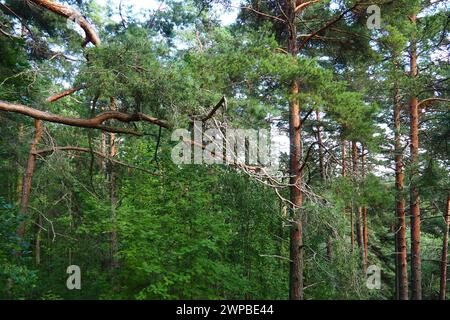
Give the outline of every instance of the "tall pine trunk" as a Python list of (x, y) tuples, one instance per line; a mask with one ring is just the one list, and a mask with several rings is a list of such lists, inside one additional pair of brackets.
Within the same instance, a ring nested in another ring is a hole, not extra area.
[[(115, 269), (119, 267), (118, 254), (118, 245), (117, 222), (117, 206), (118, 198), (117, 200), (116, 179), (116, 175), (114, 165), (112, 161), (109, 161), (109, 178), (110, 196), (111, 218), (112, 228), (110, 237), (111, 243), (111, 268)], [(109, 155), (112, 160), (117, 154), (117, 144), (116, 137), (114, 133), (110, 133), (110, 153)], [(116, 111), (115, 101), (112, 97), (110, 100), (111, 110)]]
[(342, 162), (341, 167), (342, 165), (342, 172), (341, 170), (342, 177), (345, 177), (347, 174), (346, 157), (346, 141), (343, 139), (342, 138), (341, 145), (341, 150)]
[[(20, 204), (22, 197), (22, 192), (24, 175), (21, 171), (21, 168), (17, 168), (17, 171), (15, 189), (14, 203)], [(19, 145), (23, 145), (25, 132), (24, 124), (22, 122), (19, 126), (18, 133), (18, 141)], [(19, 161), (19, 157), (18, 155), (17, 161)], [(14, 163), (11, 164), (14, 165)]]
[[(356, 225), (356, 238), (359, 249), (363, 250), (363, 243), (362, 224), (362, 208), (360, 207), (357, 208)], [(362, 257), (364, 256), (362, 253)], [(362, 261), (363, 263), (363, 258)]]
[(42, 217), (39, 213), (36, 219), (36, 223), (35, 246), (35, 263), (38, 267), (40, 265), (41, 261), (41, 243), (42, 223)]
[[(117, 200), (116, 179), (116, 175), (113, 163), (111, 161), (110, 164), (109, 180), (110, 186), (110, 196), (111, 218), (112, 227), (111, 234), (111, 267), (114, 269), (119, 267), (118, 256), (117, 258), (118, 250), (118, 246), (117, 223), (117, 206), (118, 198)], [(116, 155), (115, 142), (115, 135), (111, 134), (110, 138), (111, 142), (111, 150), (110, 157), (112, 158)]]
[(32, 188), (32, 183), (36, 165), (36, 156), (37, 146), (40, 142), (42, 134), (42, 124), (41, 120), (35, 120), (35, 128), (34, 137), (31, 143), (26, 167), (22, 184), (22, 193), (20, 205), (20, 213), (24, 219), (20, 224), (18, 231), (18, 235), (21, 240), (25, 236), (26, 224), (26, 216), (28, 215), (28, 211), (30, 196)]
[[(298, 95), (300, 90), (298, 80), (294, 79), (291, 84), (290, 92), (291, 96), (289, 104), (289, 127), (290, 149), (290, 193), (291, 209), (292, 213), (291, 218), (292, 220), (290, 232), (290, 295), (290, 300), (302, 300), (304, 296), (303, 269), (303, 241), (301, 208), (303, 199), (301, 190), (302, 180), (302, 172), (300, 172), (301, 146), (301, 132), (300, 109)], [(295, 11), (296, 5), (296, 0), (288, 0), (286, 3), (286, 13), (288, 21), (287, 26), (289, 35), (288, 42), (288, 53), (296, 58), (298, 51), (296, 21), (296, 15)]]
[(317, 140), (318, 146), (319, 166), (319, 171), (320, 177), (323, 183), (325, 181), (325, 177), (324, 158), (324, 154), (323, 150), (321, 124), (320, 111), (316, 109), (317, 129)]
[[(363, 244), (363, 264), (364, 272), (366, 272), (368, 267), (368, 236), (367, 215), (367, 208), (364, 206), (362, 209), (362, 222)], [(362, 166), (361, 171), (362, 169), (361, 174), (362, 178), (365, 178), (366, 174), (366, 159), (365, 148), (362, 144), (361, 161)]]
[(441, 261), (440, 268), (441, 275), (440, 280), (440, 300), (445, 300), (446, 296), (447, 269), (448, 259), (448, 240), (449, 236), (450, 218), (450, 194), (447, 199), (446, 211), (444, 214), (445, 226), (443, 242)]
[(394, 97), (394, 123), (395, 145), (394, 157), (395, 165), (396, 210), (397, 226), (396, 224), (395, 233), (396, 272), (397, 286), (397, 297), (401, 300), (408, 300), (408, 286), (407, 263), (406, 223), (405, 212), (405, 201), (403, 193), (404, 183), (403, 160), (403, 150), (401, 144), (401, 103), (398, 88), (395, 88)]
[[(355, 219), (355, 223), (356, 241), (359, 248), (362, 249), (362, 241), (361, 224), (361, 220), (362, 212), (361, 207), (358, 206), (355, 211), (356, 214)], [(351, 145), (352, 155), (352, 167), (353, 179), (356, 183), (358, 180), (358, 150), (357, 143), (356, 141), (352, 141)], [(352, 217), (353, 219), (353, 215), (352, 213)], [(353, 228), (353, 224), (352, 222), (352, 226)], [(352, 245), (353, 249), (354, 245)]]
[(354, 252), (355, 242), (354, 217), (354, 206), (353, 201), (352, 201), (350, 209), (350, 214), (351, 236), (351, 250), (352, 254)]
[(303, 246), (302, 219), (300, 209), (302, 202), (301, 184), (302, 182), (301, 172), (299, 172), (299, 163), (301, 155), (301, 141), (299, 109), (299, 105), (297, 101), (297, 95), (299, 91), (298, 85), (295, 80), (292, 85), (291, 92), (293, 96), (290, 106), (290, 186), (290, 200), (292, 203), (292, 223), (290, 233), (290, 299), (299, 300), (303, 300)]
[[(411, 166), (410, 199), (411, 233), (411, 269), (412, 291), (412, 300), (422, 300), (422, 283), (421, 260), (421, 251), (420, 247), (421, 235), (420, 230), (421, 226), (420, 215), (420, 205), (419, 192), (417, 184), (418, 171), (419, 161), (418, 157), (419, 153), (419, 135), (418, 131), (419, 121), (418, 98), (413, 94), (410, 100), (409, 106), (410, 108), (410, 140)], [(414, 35), (411, 41), (410, 58), (410, 75), (413, 80), (418, 76), (417, 56), (417, 42)], [(417, 19), (415, 15), (412, 15), (411, 20), (415, 25)]]
[[(319, 145), (319, 168), (320, 180), (324, 183), (326, 179), (325, 170), (324, 151), (323, 153), (324, 146), (323, 148), (322, 131), (322, 126), (320, 116), (320, 111), (316, 109), (317, 131), (317, 142)], [(326, 245), (327, 249), (327, 260), (330, 261), (333, 259), (333, 230), (330, 229)]]
[[(326, 179), (324, 161), (324, 155), (323, 146), (321, 121), (320, 112), (319, 110), (316, 110), (317, 130), (318, 155), (319, 157), (319, 172), (322, 183), (324, 183)], [(333, 255), (333, 229), (332, 231), (330, 228), (328, 237), (326, 243), (326, 252), (327, 260), (331, 262)]]

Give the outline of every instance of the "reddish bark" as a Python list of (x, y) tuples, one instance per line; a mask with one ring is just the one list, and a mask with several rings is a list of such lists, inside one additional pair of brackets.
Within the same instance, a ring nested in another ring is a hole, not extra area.
[(97, 47), (101, 43), (100, 39), (94, 29), (84, 16), (75, 10), (57, 3), (51, 0), (29, 0), (39, 6), (48, 10), (63, 17), (74, 20), (84, 31), (86, 35), (85, 41), (83, 44), (83, 46), (90, 42)]
[(291, 176), (290, 181), (290, 200), (293, 205), (291, 209), (293, 213), (292, 218), (292, 224), (290, 234), (290, 299), (297, 300), (303, 299), (303, 245), (302, 220), (300, 210), (303, 201), (301, 189), (302, 179), (301, 173), (299, 170), (299, 163), (301, 156), (301, 140), (300, 113), (297, 95), (299, 91), (297, 80), (292, 83), (291, 93), (293, 96), (290, 103), (290, 172)]
[[(412, 300), (422, 300), (422, 283), (421, 260), (421, 251), (420, 247), (421, 235), (420, 230), (421, 226), (420, 215), (420, 203), (419, 192), (416, 180), (418, 175), (418, 167), (419, 163), (418, 159), (419, 151), (419, 135), (418, 131), (419, 121), (418, 97), (415, 96), (411, 97), (409, 105), (410, 109), (410, 139), (411, 167), (410, 200), (411, 232), (411, 269), (412, 291)], [(417, 46), (414, 36), (411, 42), (410, 57), (410, 75), (412, 79), (416, 78), (418, 73), (417, 58)], [(413, 15), (410, 20), (415, 24), (417, 16)]]
[(103, 123), (108, 120), (115, 120), (126, 123), (142, 121), (158, 125), (165, 128), (169, 128), (169, 124), (164, 120), (157, 119), (141, 113), (137, 113), (130, 115), (116, 111), (108, 111), (101, 113), (94, 117), (89, 119), (83, 119), (60, 116), (22, 105), (9, 103), (0, 100), (0, 110), (22, 114), (37, 119), (55, 123), (59, 123), (71, 126), (86, 128), (100, 129), (109, 132), (122, 133), (139, 134), (129, 130), (104, 126)]
[(303, 0), (296, 0), (296, 6), (295, 11), (296, 13), (301, 11), (305, 9), (306, 7), (311, 5), (315, 3), (321, 1), (319, 0), (313, 0), (304, 2)]
[(448, 253), (448, 240), (449, 236), (450, 218), (450, 194), (447, 199), (446, 211), (444, 215), (445, 225), (442, 252), (440, 268), (441, 275), (440, 280), (440, 300), (446, 300), (446, 289), (447, 275)]
[[(298, 80), (294, 79), (291, 84), (291, 96), (289, 106), (289, 128), (290, 150), (290, 195), (292, 218), (290, 233), (290, 281), (289, 283), (291, 300), (302, 300), (304, 296), (303, 269), (303, 241), (301, 207), (303, 201), (301, 189), (302, 181), (302, 171), (300, 167), (301, 153), (301, 129), (300, 108), (298, 99), (298, 95), (300, 90)], [(285, 10), (288, 21), (286, 25), (289, 34), (288, 45), (288, 53), (296, 58), (298, 51), (296, 20), (296, 0), (287, 0)]]
[(395, 177), (396, 199), (396, 210), (397, 224), (395, 229), (396, 245), (396, 276), (398, 284), (397, 285), (397, 298), (401, 300), (408, 300), (408, 286), (407, 263), (406, 223), (405, 212), (405, 200), (403, 194), (404, 183), (403, 160), (403, 150), (401, 144), (401, 121), (400, 117), (402, 108), (397, 87), (394, 94), (394, 123), (395, 145)]
[[(32, 188), (32, 182), (36, 164), (36, 156), (35, 152), (37, 148), (37, 146), (40, 142), (42, 134), (42, 124), (40, 120), (35, 120), (35, 130), (34, 137), (31, 143), (30, 147), (30, 151), (28, 157), (27, 165), (25, 171), (22, 186), (22, 194), (20, 206), (20, 214), (27, 217), (28, 211), (29, 201)], [(26, 220), (23, 220), (20, 224), (18, 231), (18, 235), (21, 239), (24, 237), (26, 228)]]
[(81, 87), (77, 87), (69, 89), (57, 94), (50, 97), (48, 97), (46, 101), (49, 103), (55, 102), (61, 99), (78, 91), (83, 89), (85, 87), (83, 86), (79, 86)]

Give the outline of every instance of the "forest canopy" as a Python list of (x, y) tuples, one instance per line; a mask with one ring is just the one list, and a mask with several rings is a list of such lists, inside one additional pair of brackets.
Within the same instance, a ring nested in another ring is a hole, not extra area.
[[(450, 190), (449, 2), (445, 0), (241, 0), (180, 0), (148, 1), (150, 8), (141, 8), (136, 1), (60, 0), (0, 0), (0, 299), (58, 300), (62, 299), (125, 300), (173, 299), (364, 300), (448, 299), (448, 253)], [(71, 276), (72, 272), (81, 273), (81, 279)]]

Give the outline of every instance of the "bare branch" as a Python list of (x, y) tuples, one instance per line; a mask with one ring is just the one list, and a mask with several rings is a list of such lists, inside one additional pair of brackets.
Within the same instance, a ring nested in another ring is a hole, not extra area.
[(304, 124), (308, 118), (312, 113), (314, 110), (315, 109), (310, 109), (312, 110), (309, 110), (305, 116), (301, 119), (300, 126)]
[(312, 0), (304, 3), (302, 3), (295, 8), (295, 13), (297, 13), (301, 11), (307, 7), (311, 5), (320, 1), (322, 0)]
[(90, 42), (96, 46), (100, 45), (101, 41), (99, 37), (96, 32), (92, 26), (79, 12), (75, 10), (57, 3), (51, 0), (28, 0), (31, 2), (39, 6), (68, 19), (74, 19), (84, 31), (86, 35), (85, 41), (83, 46)]
[(425, 107), (434, 102), (450, 102), (450, 99), (448, 99), (442, 98), (435, 97), (431, 98), (425, 99), (419, 102), (418, 105), (419, 109), (421, 107)]
[(104, 122), (108, 120), (116, 120), (125, 123), (137, 122), (141, 121), (153, 124), (166, 128), (170, 128), (170, 127), (167, 121), (158, 119), (141, 113), (137, 113), (130, 115), (116, 111), (108, 111), (101, 113), (95, 117), (89, 119), (85, 119), (66, 117), (46, 112), (23, 105), (9, 103), (4, 101), (0, 100), (0, 110), (21, 114), (37, 119), (50, 122), (63, 124), (76, 127), (99, 129), (109, 132), (120, 133), (124, 133), (136, 135), (142, 135), (142, 134), (122, 128), (113, 128), (103, 125)]
[(55, 102), (67, 96), (72, 94), (85, 88), (85, 86), (80, 86), (78, 87), (72, 88), (65, 91), (52, 96), (47, 98), (46, 101), (46, 102), (51, 103)]

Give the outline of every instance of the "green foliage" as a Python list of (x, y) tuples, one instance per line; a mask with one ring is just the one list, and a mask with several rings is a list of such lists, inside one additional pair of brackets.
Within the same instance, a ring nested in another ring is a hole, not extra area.
[[(286, 54), (287, 26), (244, 9), (234, 25), (222, 27), (211, 11), (218, 2), (229, 6), (229, 1), (165, 1), (165, 7), (140, 20), (131, 9), (123, 10), (120, 23), (116, 21), (117, 11), (110, 5), (103, 7), (95, 1), (60, 1), (78, 7), (96, 26), (103, 41), (99, 47), (81, 47), (82, 38), (61, 17), (23, 1), (3, 1), (21, 17), (2, 7), (0, 22), (0, 100), (20, 103), (67, 117), (89, 118), (112, 108), (130, 115), (140, 112), (168, 121), (173, 128), (191, 128), (192, 117), (205, 115), (225, 95), (229, 105), (216, 111), (215, 118), (225, 128), (274, 128), (289, 131), (289, 105), (294, 98), (299, 102), (302, 124), (303, 221), (305, 264), (305, 295), (307, 299), (392, 299), (395, 295), (395, 199), (400, 195), (407, 200), (412, 169), (421, 172), (413, 181), (419, 186), (421, 203), (424, 298), (436, 299), (443, 223), (441, 218), (449, 187), (448, 170), (449, 114), (445, 103), (429, 105), (421, 112), (420, 161), (412, 168), (404, 152), (405, 186), (403, 191), (395, 190), (392, 163), (394, 92), (405, 106), (413, 94), (422, 100), (434, 95), (441, 98), (448, 96), (448, 69), (440, 46), (446, 38), (446, 12), (432, 7), (427, 14), (419, 11), (426, 1), (400, 0), (382, 3), (383, 30), (370, 31), (365, 25), (365, 3), (310, 40), (297, 57)], [(289, 193), (286, 154), (281, 154), (281, 171), (274, 174), (281, 182), (276, 189), (236, 168), (217, 165), (175, 165), (170, 158), (171, 148), (170, 131), (145, 123), (121, 124), (113, 119), (104, 125), (130, 128), (145, 134), (141, 137), (115, 134), (116, 162), (110, 160), (112, 134), (45, 122), (38, 149), (68, 146), (87, 148), (97, 152), (55, 152), (38, 155), (27, 215), (19, 214), (23, 177), (33, 135), (32, 120), (2, 111), (0, 117), (0, 299), (287, 299), (289, 290)], [(350, 240), (359, 208), (366, 207), (369, 244), (369, 263), (382, 268), (382, 290), (368, 290), (362, 263), (362, 249)], [(329, 0), (308, 6), (297, 23), (299, 41), (355, 1), (340, 1), (336, 10)], [(343, 159), (339, 149), (349, 141), (365, 146), (366, 174), (362, 174), (360, 149), (358, 168), (352, 168), (350, 156)], [(406, 54), (412, 38), (416, 36), (421, 53), (419, 77), (413, 78), (406, 73), (408, 61)], [(82, 270), (82, 291), (66, 289), (67, 268), (74, 263)], [(282, 18), (283, 14), (275, 1), (248, 1), (261, 12)], [(48, 96), (81, 84), (85, 88), (51, 105), (44, 102)], [(407, 113), (401, 109), (401, 147), (407, 148)], [(26, 236), (20, 240), (16, 231), (21, 221), (27, 221)], [(292, 97), (290, 89), (294, 80), (300, 84), (300, 94)], [(418, 12), (421, 22), (414, 25), (407, 16)], [(342, 178), (341, 167), (347, 161), (347, 176)], [(207, 129), (214, 124), (211, 119), (204, 124)], [(312, 118), (316, 110), (322, 119)], [(318, 143), (319, 127), (322, 143)]]
[(37, 277), (38, 271), (24, 264), (29, 259), (26, 257), (15, 257), (16, 253), (24, 249), (29, 250), (27, 239), (24, 243), (20, 243), (16, 233), (16, 229), (20, 222), (20, 219), (17, 215), (17, 209), (11, 204), (5, 202), (4, 199), (0, 198), (0, 218), (2, 222), (0, 225), (0, 237), (2, 240), (2, 244), (0, 247), (0, 296), (3, 298), (25, 299), (29, 293), (36, 288)]

